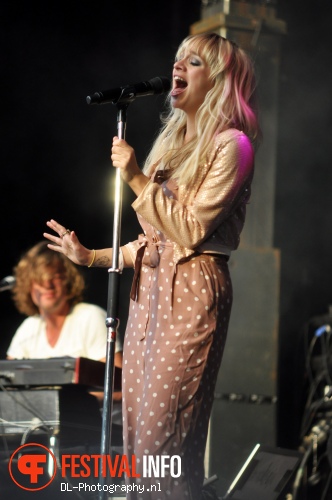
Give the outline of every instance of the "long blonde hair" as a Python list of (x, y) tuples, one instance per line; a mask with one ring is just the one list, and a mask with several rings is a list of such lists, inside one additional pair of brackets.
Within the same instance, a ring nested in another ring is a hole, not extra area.
[(182, 144), (186, 128), (186, 115), (181, 109), (175, 109), (170, 106), (170, 95), (168, 99), (169, 109), (168, 114), (163, 119), (164, 125), (147, 158), (144, 167), (144, 173), (150, 175), (161, 158), (170, 177), (176, 178), (179, 185), (187, 183), (195, 173), (202, 161), (204, 161), (216, 135), (229, 128), (236, 128), (243, 131), (254, 143), (259, 135), (259, 128), (255, 98), (255, 91), (256, 85), (253, 64), (248, 55), (234, 43), (215, 33), (188, 36), (180, 45), (177, 52), (180, 56), (183, 52), (190, 50), (198, 54), (210, 66), (210, 77), (214, 84), (213, 88), (207, 93), (205, 99), (196, 114), (196, 134), (188, 143)]

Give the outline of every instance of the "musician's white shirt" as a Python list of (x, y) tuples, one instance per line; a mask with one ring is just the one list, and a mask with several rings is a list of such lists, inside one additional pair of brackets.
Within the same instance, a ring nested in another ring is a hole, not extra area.
[[(34, 316), (26, 318), (16, 331), (6, 354), (10, 357), (18, 359), (32, 359), (62, 357), (66, 356), (77, 357), (85, 357), (98, 360), (106, 357), (106, 346), (107, 330), (105, 322), (106, 316), (106, 311), (96, 305), (85, 303), (76, 304), (66, 318), (57, 343), (52, 347), (47, 340), (45, 328), (45, 323), (40, 316)], [(118, 337), (116, 341), (115, 353), (122, 350), (122, 343)]]

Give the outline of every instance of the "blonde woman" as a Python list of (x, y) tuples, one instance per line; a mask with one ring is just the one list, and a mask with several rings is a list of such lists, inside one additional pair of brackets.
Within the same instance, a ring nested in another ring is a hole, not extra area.
[[(243, 227), (254, 167), (254, 144), (260, 132), (254, 102), (255, 81), (252, 63), (246, 54), (233, 43), (216, 34), (204, 34), (186, 38), (179, 47), (173, 69), (173, 85), (169, 96), (170, 109), (162, 130), (147, 159), (143, 171), (138, 167), (133, 148), (124, 141), (114, 137), (111, 157), (114, 167), (120, 168), (122, 178), (132, 189), (137, 197), (132, 206), (144, 231), (139, 238), (121, 248), (122, 265), (135, 268), (124, 349), (123, 391), (124, 439), (126, 455), (136, 455), (138, 472), (142, 473), (143, 455), (181, 457), (181, 476), (174, 473), (161, 478), (137, 478), (136, 485), (144, 486), (144, 494), (133, 490), (129, 499), (155, 500), (168, 498), (201, 500), (204, 475), (203, 459), (215, 385), (225, 344), (232, 302), (232, 288), (227, 262), (231, 253), (238, 247), (240, 234)], [(108, 268), (112, 261), (112, 249), (89, 250), (80, 243), (74, 231), (69, 231), (52, 219), (47, 225), (59, 235), (44, 234), (51, 241), (50, 248), (64, 254), (77, 264)]]

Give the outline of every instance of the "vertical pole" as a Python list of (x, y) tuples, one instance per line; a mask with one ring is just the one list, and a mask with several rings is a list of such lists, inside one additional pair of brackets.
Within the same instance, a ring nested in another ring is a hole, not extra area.
[[(119, 322), (118, 317), (118, 302), (120, 283), (119, 254), (121, 230), (122, 194), (122, 182), (120, 169), (116, 169), (115, 180), (115, 195), (114, 210), (113, 233), (113, 246), (112, 267), (108, 270), (109, 274), (108, 290), (107, 313), (106, 323), (107, 331), (106, 360), (104, 386), (103, 412), (102, 417), (101, 450), (100, 456), (103, 457), (111, 452), (111, 440), (112, 418), (114, 383), (114, 370), (115, 344)], [(100, 487), (99, 496), (99, 500), (107, 500), (108, 496), (108, 478), (106, 462), (101, 458), (99, 468), (99, 481)], [(119, 139), (125, 139), (126, 121), (126, 111), (128, 104), (118, 104), (118, 135)], [(105, 470), (103, 470), (103, 462), (105, 465)]]

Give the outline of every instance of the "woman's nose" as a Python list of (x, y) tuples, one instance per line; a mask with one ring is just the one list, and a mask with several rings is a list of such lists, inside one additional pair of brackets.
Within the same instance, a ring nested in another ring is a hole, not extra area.
[(183, 69), (183, 59), (182, 59), (175, 61), (174, 66), (173, 65), (174, 69)]

